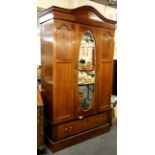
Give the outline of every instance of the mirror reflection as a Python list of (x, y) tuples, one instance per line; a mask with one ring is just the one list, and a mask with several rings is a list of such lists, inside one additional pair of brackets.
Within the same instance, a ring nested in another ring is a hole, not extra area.
[(95, 72), (96, 60), (95, 43), (92, 33), (90, 31), (86, 31), (88, 32), (85, 32), (82, 38), (80, 47), (79, 56), (78, 73), (78, 89), (80, 104), (81, 108), (85, 111), (89, 110), (89, 109), (91, 106), (93, 99), (95, 83)]

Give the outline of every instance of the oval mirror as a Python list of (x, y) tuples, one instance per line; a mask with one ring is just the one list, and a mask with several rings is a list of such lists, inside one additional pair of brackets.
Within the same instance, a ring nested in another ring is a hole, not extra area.
[(90, 31), (86, 31), (83, 35), (81, 42), (79, 54), (78, 71), (78, 90), (80, 105), (82, 109), (82, 110), (86, 111), (90, 109), (92, 102), (93, 104), (93, 100), (95, 85), (95, 73), (96, 59), (95, 42), (94, 38), (91, 32)]

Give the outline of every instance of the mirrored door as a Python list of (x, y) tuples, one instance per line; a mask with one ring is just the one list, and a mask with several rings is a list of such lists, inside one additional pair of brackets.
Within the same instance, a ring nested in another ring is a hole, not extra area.
[(93, 102), (95, 86), (96, 70), (96, 56), (95, 41), (93, 36), (91, 32), (89, 31), (85, 31), (87, 32), (84, 32), (81, 42), (79, 54), (78, 67), (78, 90), (80, 106), (83, 111), (87, 111), (90, 109)]

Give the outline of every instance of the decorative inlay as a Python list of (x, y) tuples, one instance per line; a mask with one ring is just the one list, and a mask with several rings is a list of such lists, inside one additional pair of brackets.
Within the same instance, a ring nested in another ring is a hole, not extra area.
[(57, 60), (69, 61), (72, 60), (73, 56), (74, 40), (74, 34), (75, 36), (74, 29), (74, 25), (70, 23), (65, 24), (63, 23), (58, 23), (58, 25), (56, 31), (57, 34), (56, 39), (57, 48), (56, 51), (57, 49), (57, 54), (56, 56)]
[(105, 59), (110, 59), (108, 60), (112, 59), (113, 53), (114, 39), (113, 35), (109, 30), (107, 33), (107, 31), (103, 33), (102, 36), (102, 60)]

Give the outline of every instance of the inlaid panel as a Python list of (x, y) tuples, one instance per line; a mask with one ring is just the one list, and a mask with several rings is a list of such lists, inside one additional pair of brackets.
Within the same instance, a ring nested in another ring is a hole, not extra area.
[(108, 59), (109, 60), (113, 59), (114, 45), (114, 33), (109, 30), (108, 31), (103, 29), (102, 29), (101, 44), (102, 42), (101, 46), (102, 44), (102, 60)]
[(55, 67), (56, 72), (55, 77), (55, 83), (54, 90), (55, 88), (54, 94), (55, 92), (54, 107), (54, 113), (53, 118), (54, 116), (54, 122), (59, 122), (68, 120), (72, 119), (73, 115), (73, 80), (73, 64), (71, 63), (66, 62), (64, 63), (56, 63), (56, 69)]
[(56, 45), (56, 59), (59, 60), (64, 61), (68, 61), (72, 60), (73, 57), (75, 36), (75, 28), (74, 23), (72, 23), (64, 21), (55, 20), (56, 30), (55, 29), (56, 35), (56, 43), (55, 41)]
[(101, 66), (101, 75), (100, 80), (99, 91), (100, 95), (98, 96), (100, 96), (99, 109), (100, 111), (107, 110), (105, 109), (110, 108), (111, 91), (112, 89), (112, 63), (102, 63)]

